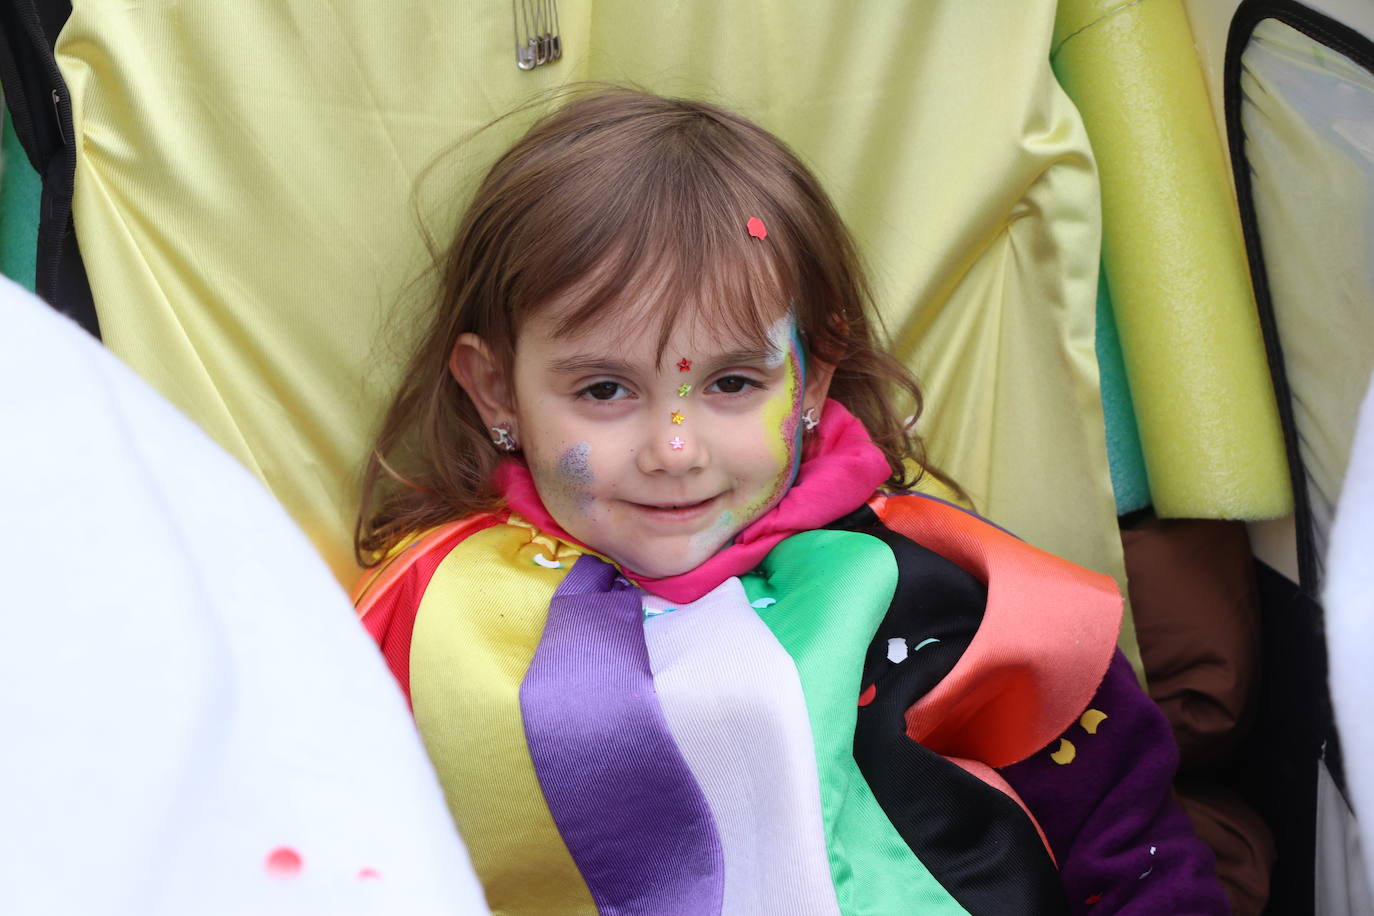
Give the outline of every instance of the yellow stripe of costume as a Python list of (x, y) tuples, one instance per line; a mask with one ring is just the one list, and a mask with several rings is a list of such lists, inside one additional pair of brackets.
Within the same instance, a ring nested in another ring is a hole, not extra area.
[[(597, 913), (595, 904), (557, 829), (544, 800), (525, 739), (518, 692), (542, 635), (550, 600), (580, 552), (513, 519), (468, 537), (439, 564), (418, 608), (410, 656), (413, 714), (444, 787), (461, 787), (461, 796), (451, 793), (448, 806), (468, 846), (493, 913)], [(534, 561), (536, 556), (562, 562), (562, 568), (550, 569)], [(484, 569), (501, 575), (482, 575)]]

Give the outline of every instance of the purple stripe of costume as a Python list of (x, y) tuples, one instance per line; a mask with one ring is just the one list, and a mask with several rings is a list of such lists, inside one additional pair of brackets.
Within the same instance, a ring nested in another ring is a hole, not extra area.
[(1178, 752), (1166, 718), (1141, 689), (1126, 658), (1118, 650), (1100, 687), (1088, 706), (1107, 715), (1091, 734), (1080, 724), (1073, 724), (1063, 735), (1077, 750), (1068, 764), (1058, 764), (1051, 755), (1061, 746), (1058, 741), (1024, 761), (1000, 770), (1002, 774), (1035, 814), (1057, 858), (1073, 914), (1107, 913), (1148, 916), (1165, 913), (1222, 914), (1231, 910), (1217, 879), (1214, 853), (1196, 837), (1185, 814), (1173, 799), (1172, 786)]
[(671, 735), (657, 699), (644, 636), (640, 593), (618, 581), (614, 567), (586, 554), (575, 563), (552, 598), (546, 628), (519, 692), (526, 736), (543, 794), (564, 840), (602, 914), (719, 914), (723, 895), (723, 853), (714, 821), (702, 792)]

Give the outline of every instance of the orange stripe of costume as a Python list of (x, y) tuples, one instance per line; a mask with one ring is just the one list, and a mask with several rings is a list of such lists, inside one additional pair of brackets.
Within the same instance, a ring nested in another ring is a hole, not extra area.
[[(1081, 714), (1100, 684), (1113, 655), (1122, 612), (1122, 601), (1114, 580), (1041, 551), (966, 511), (930, 498), (876, 496), (868, 503), (886, 526), (936, 550), (987, 584), (989, 589), (983, 624), (951, 673), (907, 711), (907, 735), (948, 758), (980, 761), (992, 767), (1009, 766), (1048, 744)], [(1062, 672), (1076, 669), (1081, 676), (1064, 678)]]

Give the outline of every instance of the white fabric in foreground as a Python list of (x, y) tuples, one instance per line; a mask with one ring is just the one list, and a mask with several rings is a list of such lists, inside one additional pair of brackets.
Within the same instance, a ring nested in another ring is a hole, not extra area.
[(1371, 585), (1371, 560), (1374, 556), (1374, 384), (1370, 385), (1365, 396), (1329, 542), (1323, 600), (1325, 612), (1330, 686), (1340, 736), (1348, 789), (1362, 833), (1366, 875), (1374, 887), (1374, 876), (1370, 855), (1374, 853), (1374, 720), (1369, 713), (1374, 698), (1374, 589)]
[(78, 328), (8, 281), (0, 280), (0, 484), (6, 520), (0, 528), (0, 630), (0, 912), (27, 914), (414, 914), (487, 912), (479, 888), (400, 694), (325, 565), (258, 482)]
[(1318, 763), (1316, 803), (1315, 912), (1319, 916), (1372, 916), (1374, 907), (1366, 874), (1359, 825), (1334, 781), (1326, 764)]

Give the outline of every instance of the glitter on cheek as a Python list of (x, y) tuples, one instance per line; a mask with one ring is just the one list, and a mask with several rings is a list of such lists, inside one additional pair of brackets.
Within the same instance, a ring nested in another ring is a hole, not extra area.
[(584, 441), (577, 444), (567, 450), (559, 457), (558, 470), (560, 474), (583, 485), (590, 485), (594, 480), (594, 476), (590, 467), (589, 458), (591, 450), (590, 444)]
[(590, 508), (594, 500), (592, 488), (596, 480), (590, 463), (591, 447), (589, 443), (584, 441), (576, 444), (564, 451), (559, 457), (550, 476), (550, 488), (553, 492), (546, 494), (541, 491), (541, 498), (572, 511), (584, 513)]

